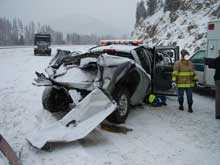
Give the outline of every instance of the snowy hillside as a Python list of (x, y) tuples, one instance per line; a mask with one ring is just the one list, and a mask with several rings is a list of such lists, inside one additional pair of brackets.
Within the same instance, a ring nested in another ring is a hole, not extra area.
[(177, 45), (183, 48), (189, 49), (191, 53), (198, 49), (205, 48), (206, 44), (206, 34), (208, 21), (214, 19), (220, 18), (220, 0), (140, 0), (137, 5), (135, 30), (133, 31), (132, 36), (134, 38), (144, 39), (146, 43), (150, 46), (157, 45)]

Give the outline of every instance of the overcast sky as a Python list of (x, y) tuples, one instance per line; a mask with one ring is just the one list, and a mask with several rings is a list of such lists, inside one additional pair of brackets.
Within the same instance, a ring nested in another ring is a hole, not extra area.
[[(82, 15), (86, 17), (91, 17), (111, 26), (116, 29), (121, 33), (130, 33), (133, 29), (135, 21), (135, 13), (137, 0), (0, 0), (0, 16), (13, 17), (17, 17), (21, 18), (25, 22), (29, 22), (31, 19), (37, 22), (46, 23), (66, 18), (71, 19), (71, 15)], [(84, 22), (84, 19), (80, 20)]]

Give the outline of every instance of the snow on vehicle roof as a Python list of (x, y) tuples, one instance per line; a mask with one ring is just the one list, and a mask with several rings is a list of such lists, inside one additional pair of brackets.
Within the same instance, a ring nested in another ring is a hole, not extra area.
[(112, 50), (118, 51), (130, 53), (132, 49), (133, 50), (136, 49), (136, 48), (141, 46), (126, 45), (118, 45), (118, 44), (116, 45), (112, 44), (114, 45), (102, 46), (91, 49), (91, 52), (102, 51), (108, 49), (114, 49)]

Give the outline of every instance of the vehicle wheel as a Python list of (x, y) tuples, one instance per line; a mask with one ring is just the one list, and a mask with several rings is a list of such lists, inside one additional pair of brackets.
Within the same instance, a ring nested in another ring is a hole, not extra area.
[(34, 55), (38, 54), (37, 53), (37, 50), (34, 50)]
[(68, 95), (66, 90), (64, 89), (58, 89), (51, 87), (46, 87), (43, 92), (42, 98), (42, 102), (43, 108), (51, 112), (57, 112), (66, 111), (70, 110), (70, 108), (69, 104), (73, 102), (72, 98)]
[(122, 124), (120, 123), (125, 123), (126, 120), (129, 113), (129, 107), (130, 99), (129, 101), (130, 96), (128, 91), (129, 90), (126, 89), (122, 90), (115, 94), (114, 98), (117, 103), (117, 105), (118, 105), (116, 110), (107, 118), (107, 120), (113, 123)]

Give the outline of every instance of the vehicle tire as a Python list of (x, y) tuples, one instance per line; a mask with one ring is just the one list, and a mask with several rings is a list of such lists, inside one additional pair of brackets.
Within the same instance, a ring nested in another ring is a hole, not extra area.
[(73, 101), (71, 97), (71, 95), (70, 97), (65, 89), (58, 89), (51, 87), (46, 87), (43, 92), (42, 98), (42, 102), (43, 108), (51, 112), (62, 112), (70, 110), (70, 106), (69, 106)]
[(128, 116), (129, 112), (130, 96), (130, 95), (127, 89), (122, 89), (124, 90), (121, 90), (115, 94), (113, 94), (114, 96), (114, 98), (118, 105), (116, 110), (109, 116), (108, 116), (107, 120), (110, 122), (118, 124), (125, 123), (126, 120)]
[(37, 54), (37, 50), (35, 48), (34, 53), (35, 56)]

